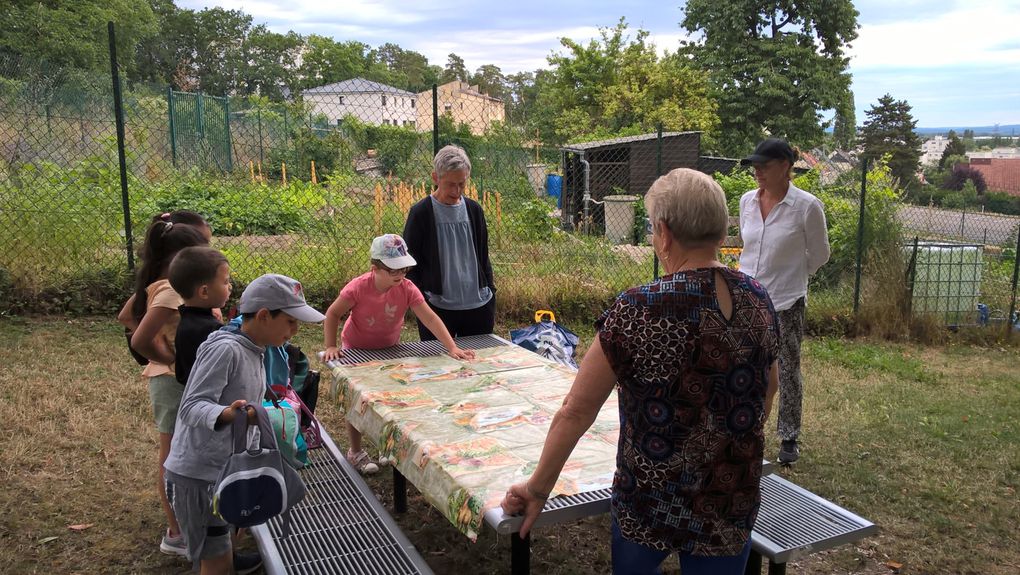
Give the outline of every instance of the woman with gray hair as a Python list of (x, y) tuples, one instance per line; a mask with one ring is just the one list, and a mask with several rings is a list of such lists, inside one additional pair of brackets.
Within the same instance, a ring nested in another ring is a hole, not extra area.
[(612, 499), (612, 560), (614, 573), (656, 573), (667, 556), (678, 553), (683, 573), (742, 574), (750, 551), (750, 533), (758, 514), (764, 440), (763, 429), (777, 385), (778, 328), (770, 299), (759, 282), (718, 262), (717, 253), (727, 231), (727, 210), (724, 192), (709, 176), (693, 170), (677, 169), (657, 179), (644, 199), (653, 227), (653, 248), (663, 264), (664, 275), (650, 283), (625, 291), (596, 323), (597, 337), (583, 359), (570, 392), (554, 418), (538, 465), (528, 481), (511, 486), (501, 505), (506, 513), (524, 513), (520, 535), (525, 537), (554, 489), (559, 474), (581, 435), (588, 429), (614, 387), (618, 391), (621, 423)]
[[(453, 337), (488, 334), (493, 330), (495, 318), (495, 288), (489, 255), (487, 225), (481, 205), (463, 195), (471, 171), (471, 162), (462, 148), (449, 144), (435, 155), (432, 177), (435, 187), (431, 195), (413, 205), (409, 211), (403, 234), (409, 252), (418, 263), (406, 275), (423, 294), (429, 307), (434, 310)], [(418, 325), (420, 340), (435, 340), (436, 336), (419, 321)]]

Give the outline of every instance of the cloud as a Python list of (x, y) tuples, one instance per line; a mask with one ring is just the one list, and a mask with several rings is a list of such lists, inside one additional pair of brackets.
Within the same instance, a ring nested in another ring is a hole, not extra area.
[(413, 2), (388, 3), (380, 0), (345, 0), (341, 6), (327, 7), (319, 0), (218, 0), (214, 1), (178, 0), (178, 6), (199, 10), (208, 7), (217, 6), (230, 10), (241, 10), (252, 16), (255, 23), (268, 22), (276, 29), (298, 26), (302, 27), (331, 25), (354, 26), (378, 25), (385, 28), (419, 23), (433, 18), (444, 7), (434, 0), (417, 0)]
[[(957, 65), (1010, 65), (1020, 61), (1020, 47), (1015, 40), (1016, 30), (1020, 28), (1020, 4), (1014, 1), (1000, 0), (987, 0), (982, 2), (962, 3), (944, 12), (924, 18), (913, 17), (909, 20), (862, 25), (857, 39), (850, 50), (851, 68), (856, 71), (887, 68), (938, 68)], [(861, 20), (867, 22), (866, 14), (862, 13)]]

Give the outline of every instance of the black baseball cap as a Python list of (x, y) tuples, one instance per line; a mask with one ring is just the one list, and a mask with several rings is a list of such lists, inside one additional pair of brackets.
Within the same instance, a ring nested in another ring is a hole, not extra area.
[(745, 166), (757, 163), (764, 163), (774, 159), (787, 160), (791, 165), (797, 160), (797, 154), (789, 144), (784, 140), (776, 138), (767, 138), (757, 145), (753, 153), (740, 161), (741, 166)]

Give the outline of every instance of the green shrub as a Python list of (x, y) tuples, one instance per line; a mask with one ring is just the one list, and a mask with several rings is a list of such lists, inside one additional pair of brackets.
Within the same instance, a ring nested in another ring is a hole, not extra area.
[(314, 210), (321, 208), (324, 202), (317, 187), (297, 180), (289, 182), (287, 186), (280, 186), (234, 180), (218, 180), (194, 175), (180, 180), (168, 182), (139, 192), (140, 200), (132, 210), (137, 214), (135, 221), (146, 222), (152, 214), (182, 209), (193, 210), (203, 215), (212, 227), (216, 235), (225, 236), (250, 235), (273, 235), (297, 232), (305, 229)]
[(548, 199), (532, 197), (522, 202), (507, 214), (507, 230), (512, 237), (525, 241), (548, 241), (558, 229), (558, 219), (551, 214), (553, 205)]
[[(830, 261), (819, 271), (812, 284), (820, 287), (836, 285), (845, 274), (856, 268), (858, 221), (860, 217), (859, 192), (849, 187), (821, 187), (818, 172), (813, 170), (795, 178), (794, 184), (812, 193), (824, 203), (831, 252)], [(879, 162), (868, 172), (863, 241), (862, 245), (865, 261), (873, 254), (884, 253), (897, 249), (902, 240), (900, 222), (897, 215), (902, 196), (895, 183), (887, 164)]]
[(730, 174), (715, 173), (713, 177), (716, 181), (722, 187), (727, 199), (727, 204), (730, 215), (735, 216), (739, 214), (739, 201), (743, 194), (758, 187), (756, 180), (750, 171), (744, 167), (736, 166)]
[(331, 131), (324, 133), (320, 130), (313, 130), (302, 127), (292, 134), (289, 145), (272, 149), (268, 156), (268, 165), (263, 167), (270, 178), (280, 181), (282, 177), (282, 164), (286, 162), (288, 179), (310, 181), (311, 177), (311, 162), (315, 162), (317, 175), (320, 179), (325, 173), (340, 169), (352, 170), (353, 146), (339, 132)]

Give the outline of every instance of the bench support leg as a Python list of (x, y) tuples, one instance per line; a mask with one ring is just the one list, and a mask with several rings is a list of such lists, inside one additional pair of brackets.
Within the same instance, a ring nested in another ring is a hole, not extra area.
[(393, 481), (394, 503), (395, 512), (400, 513), (405, 513), (407, 510), (407, 495), (406, 478), (393, 466)]
[(786, 575), (786, 563), (774, 563), (770, 561), (768, 571), (769, 575)]
[(745, 570), (745, 575), (761, 575), (762, 560), (762, 556), (757, 552), (752, 549), (749, 555)]
[(522, 539), (517, 532), (511, 534), (511, 571), (512, 575), (529, 575), (530, 571), (530, 534)]

